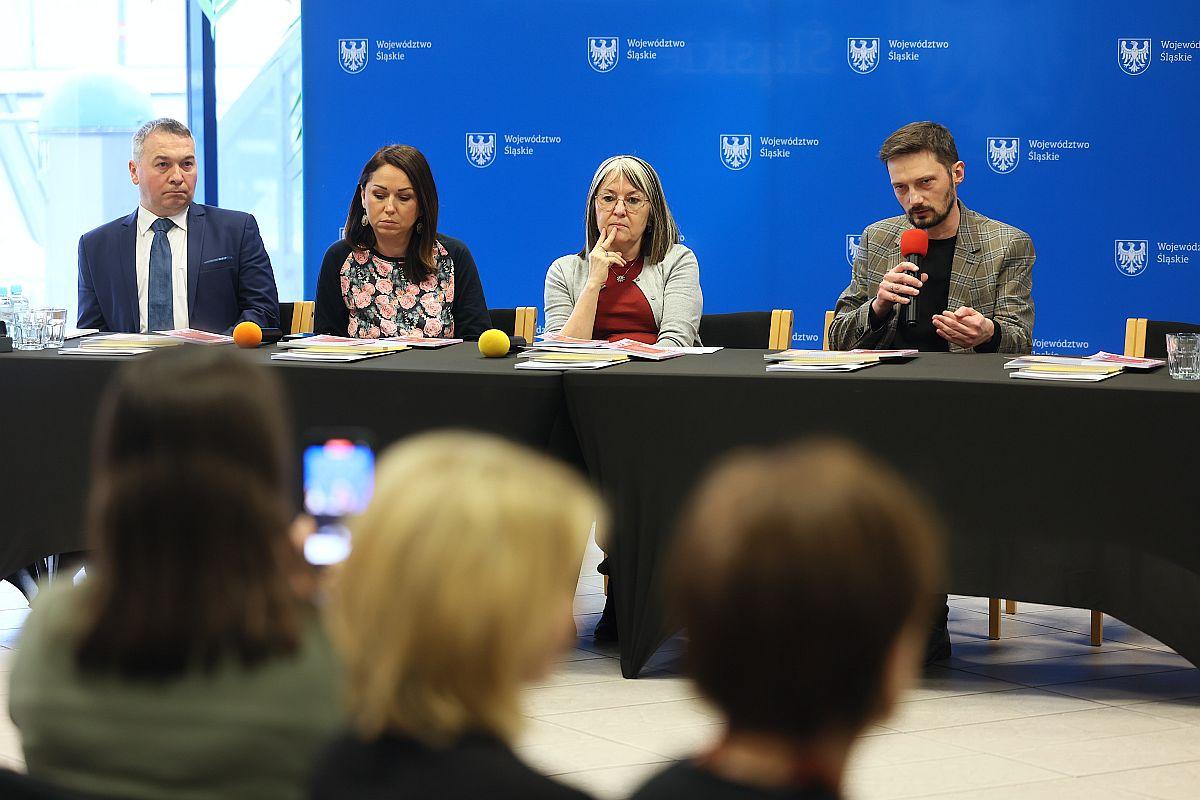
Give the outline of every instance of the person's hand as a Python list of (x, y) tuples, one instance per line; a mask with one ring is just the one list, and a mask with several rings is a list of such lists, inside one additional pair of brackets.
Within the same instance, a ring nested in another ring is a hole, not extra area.
[(966, 349), (973, 348), (990, 340), (996, 331), (994, 322), (969, 306), (962, 306), (955, 310), (932, 316), (932, 321), (937, 334), (952, 344)]
[(301, 513), (296, 516), (289, 527), (289, 538), (292, 543), (299, 551), (303, 552), (306, 540), (316, 531), (316, 522), (313, 517), (305, 513)]
[(915, 274), (919, 268), (911, 262), (904, 261), (885, 274), (879, 285), (876, 298), (871, 303), (877, 317), (887, 317), (896, 304), (906, 305), (910, 302), (910, 298), (919, 295), (921, 286), (928, 278), (927, 273), (920, 273), (920, 279)]
[[(294, 518), (288, 529), (288, 538), (303, 558), (305, 541), (316, 532), (316, 520), (308, 514), (301, 513)], [(297, 596), (306, 599), (312, 599), (316, 595), (318, 588), (318, 575), (310, 566), (290, 576), (290, 583)]]
[(615, 235), (616, 228), (612, 227), (603, 232), (589, 256), (589, 272), (588, 285), (598, 290), (604, 283), (607, 278), (611, 265), (626, 266), (626, 261), (619, 253), (609, 250)]

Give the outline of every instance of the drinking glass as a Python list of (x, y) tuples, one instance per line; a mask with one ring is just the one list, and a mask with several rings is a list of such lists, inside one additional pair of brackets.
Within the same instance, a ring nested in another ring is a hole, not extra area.
[(14, 331), (12, 335), (14, 348), (20, 350), (42, 350), (45, 336), (46, 318), (43, 311), (26, 310), (16, 313), (13, 320)]
[(1174, 333), (1166, 335), (1169, 373), (1173, 379), (1184, 380), (1200, 380), (1200, 334), (1194, 333)]
[(48, 308), (39, 310), (46, 315), (46, 327), (45, 338), (43, 346), (47, 349), (61, 349), (64, 345), (67, 314), (67, 310), (62, 308)]

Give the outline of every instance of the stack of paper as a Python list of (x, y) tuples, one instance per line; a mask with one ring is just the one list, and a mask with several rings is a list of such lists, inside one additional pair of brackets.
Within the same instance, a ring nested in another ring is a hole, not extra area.
[(607, 340), (590, 340), (567, 336), (560, 334), (549, 334), (541, 337), (541, 342), (535, 346), (540, 347), (547, 345), (553, 345), (557, 347), (583, 349), (593, 349), (606, 347), (609, 343)]
[(623, 354), (637, 358), (655, 361), (659, 361), (677, 357), (683, 355), (684, 353), (674, 349), (640, 342), (636, 340), (625, 338), (609, 344), (609, 349), (614, 352)]
[(880, 363), (882, 357), (877, 354), (839, 351), (792, 349), (764, 355), (764, 360), (768, 362), (766, 372), (846, 372), (859, 370)]
[(410, 345), (386, 339), (364, 339), (322, 335), (306, 338), (286, 341), (279, 344), (283, 351), (270, 355), (271, 360), (336, 363), (348, 363), (404, 351), (410, 349)]
[(460, 338), (436, 338), (426, 337), (409, 336), (405, 337), (393, 337), (383, 338), (378, 341), (388, 343), (405, 344), (412, 348), (425, 349), (436, 349), (462, 343), (464, 340)]
[(182, 344), (180, 340), (155, 334), (112, 333), (85, 338), (77, 347), (60, 349), (60, 355), (79, 356), (133, 356), (149, 352), (157, 348), (175, 346)]
[(629, 361), (629, 356), (623, 353), (602, 352), (576, 352), (572, 353), (556, 352), (533, 352), (521, 362), (516, 365), (517, 370), (553, 370), (557, 371), (568, 370), (598, 369)]
[(1119, 364), (1127, 369), (1148, 370), (1157, 368), (1165, 365), (1166, 361), (1162, 359), (1144, 358), (1120, 355), (1101, 351), (1088, 357), (1087, 360), (1105, 363)]
[(1005, 369), (1013, 370), (1010, 374), (1012, 378), (1038, 380), (1088, 382), (1099, 382), (1120, 373), (1123, 369), (1123, 365), (1116, 363), (1109, 363), (1083, 358), (1060, 356), (1033, 355), (1020, 357), (1006, 362)]
[(647, 344), (627, 338), (612, 342), (605, 340), (586, 340), (558, 335), (551, 335), (524, 351), (521, 355), (532, 358), (545, 353), (586, 353), (596, 355), (610, 355), (618, 354), (646, 360), (659, 361), (677, 357), (687, 353), (683, 350)]
[(182, 342), (205, 345), (224, 344), (230, 344), (234, 341), (232, 337), (200, 330), (186, 328), (166, 331), (155, 331), (154, 333), (174, 339)]
[(851, 353), (876, 355), (882, 359), (895, 358), (895, 359), (915, 357), (920, 353), (916, 348), (904, 349), (879, 349), (881, 350), (859, 348), (850, 351)]

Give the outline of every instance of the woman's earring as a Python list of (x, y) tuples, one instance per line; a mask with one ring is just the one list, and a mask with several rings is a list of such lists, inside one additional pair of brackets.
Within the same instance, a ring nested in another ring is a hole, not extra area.
[(417, 234), (421, 234), (423, 230), (423, 221), (418, 220), (415, 226), (415, 230)]
[(369, 220), (367, 215), (365, 212), (362, 216), (361, 221), (362, 226), (368, 226)]

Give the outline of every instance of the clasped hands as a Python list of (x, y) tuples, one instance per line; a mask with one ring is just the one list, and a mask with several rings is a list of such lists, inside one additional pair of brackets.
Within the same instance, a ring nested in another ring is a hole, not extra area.
[[(932, 316), (932, 323), (938, 335), (952, 344), (965, 349), (973, 348), (990, 340), (996, 331), (994, 322), (969, 306), (963, 306), (953, 311), (946, 311)], [(879, 285), (876, 298), (871, 302), (876, 315), (881, 318), (887, 317), (896, 305), (907, 305), (912, 297), (919, 295), (921, 286), (929, 279), (926, 272), (917, 277), (919, 267), (905, 260), (885, 274)]]

